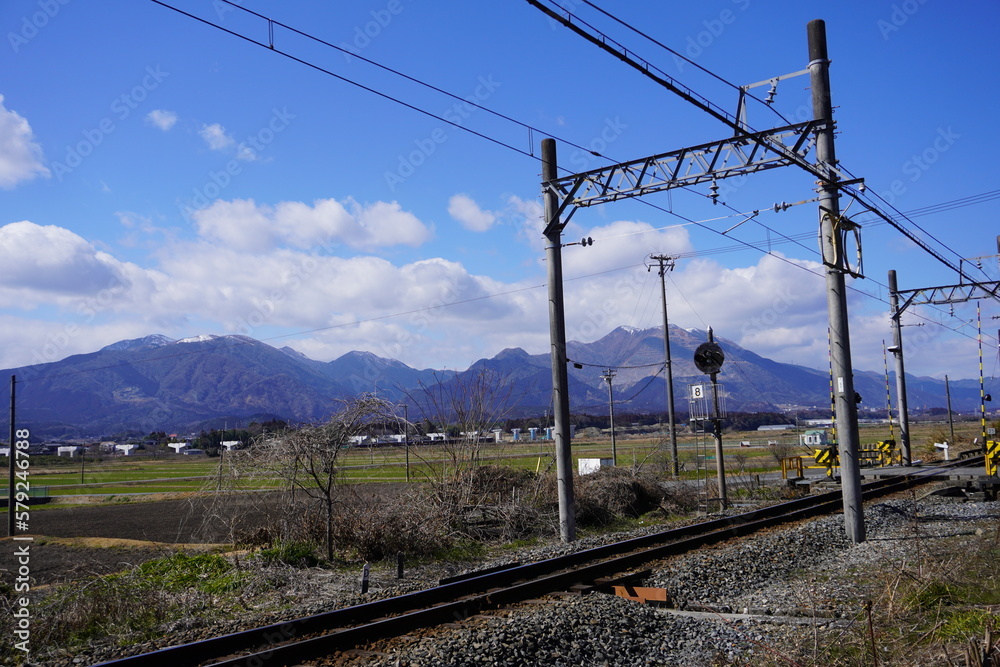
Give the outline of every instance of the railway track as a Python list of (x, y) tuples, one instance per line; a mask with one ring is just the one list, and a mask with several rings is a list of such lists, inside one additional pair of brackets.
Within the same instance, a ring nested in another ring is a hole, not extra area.
[[(625, 580), (649, 563), (767, 528), (842, 510), (842, 497), (839, 491), (812, 496), (752, 511), (623, 541), (529, 564), (471, 574), (441, 582), (438, 586), (399, 596), (280, 623), (102, 663), (96, 667), (175, 667), (179, 665), (201, 665), (205, 667), (277, 667), (349, 650), (370, 641), (402, 635), (420, 629), (465, 619), (485, 610), (510, 605), (555, 592), (606, 585), (615, 580)], [(982, 465), (982, 456), (861, 485), (866, 501), (926, 483), (954, 467)]]

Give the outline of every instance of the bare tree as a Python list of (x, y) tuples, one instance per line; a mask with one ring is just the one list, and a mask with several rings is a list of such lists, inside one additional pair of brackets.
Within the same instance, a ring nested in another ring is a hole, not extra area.
[(515, 386), (508, 374), (484, 368), (475, 372), (458, 375), (431, 385), (420, 384), (417, 391), (407, 393), (408, 398), (415, 404), (424, 419), (436, 425), (449, 435), (442, 445), (450, 464), (448, 475), (457, 477), (480, 463), (484, 445), (492, 440), (491, 431), (507, 417), (517, 402), (514, 392)]
[(493, 454), (499, 454), (501, 445), (496, 445), (491, 431), (504, 421), (517, 404), (521, 394), (516, 393), (516, 386), (508, 374), (481, 367), (478, 371), (465, 373), (431, 385), (421, 384), (418, 390), (407, 393), (409, 402), (415, 405), (422, 417), (449, 436), (439, 444), (445, 455), (445, 467), (433, 488), (441, 506), (461, 523), (465, 521), (459, 518), (474, 513), (487, 499), (482, 486), (489, 473), (481, 468), (484, 451), (488, 449)]
[(324, 513), (326, 553), (329, 559), (333, 558), (333, 524), (338, 495), (339, 470), (338, 459), (343, 450), (351, 445), (354, 438), (369, 433), (374, 427), (397, 421), (393, 405), (373, 395), (365, 394), (350, 400), (325, 423), (262, 439), (254, 449), (252, 457), (256, 469), (278, 475), (287, 482), (286, 490), (294, 497), (300, 493), (320, 505)]

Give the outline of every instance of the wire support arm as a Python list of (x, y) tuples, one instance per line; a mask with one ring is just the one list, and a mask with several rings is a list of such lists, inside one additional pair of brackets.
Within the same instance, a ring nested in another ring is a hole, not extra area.
[(909, 295), (893, 316), (897, 318), (911, 305), (917, 305), (932, 304), (937, 305), (959, 303), (974, 300), (991, 298), (1000, 300), (1000, 281), (990, 281), (956, 285), (932, 287), (909, 290), (899, 290), (895, 293), (901, 296)]
[(750, 173), (786, 166), (792, 163), (786, 154), (791, 153), (803, 160), (815, 144), (815, 131), (824, 124), (813, 120), (737, 137), (732, 137), (562, 177), (543, 184), (543, 188), (556, 194), (560, 201), (559, 214), (571, 206), (575, 208), (591, 206)]
[(835, 182), (840, 179), (840, 174), (832, 166), (815, 165), (778, 142), (772, 142), (768, 133), (755, 132), (739, 119), (689, 88), (679, 83), (648, 62), (638, 60), (622, 45), (588, 25), (593, 34), (581, 25), (573, 21), (573, 15), (566, 11), (566, 15), (547, 6), (539, 0), (527, 0), (528, 3), (541, 11), (551, 18), (688, 102), (704, 111), (731, 128), (735, 133), (735, 139), (748, 138), (766, 145), (775, 151), (783, 154), (788, 160), (788, 164), (795, 164), (823, 181)]

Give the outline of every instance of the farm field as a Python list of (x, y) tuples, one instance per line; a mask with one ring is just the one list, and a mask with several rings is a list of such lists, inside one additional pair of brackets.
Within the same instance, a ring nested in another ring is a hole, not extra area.
[[(233, 460), (232, 455), (213, 458), (170, 455), (164, 458), (120, 457), (98, 461), (47, 463), (40, 461), (30, 468), (30, 486), (54, 498), (48, 507), (99, 502), (104, 500), (150, 494), (165, 497), (216, 491)], [(339, 460), (342, 481), (350, 484), (424, 482), (445, 476), (451, 461), (449, 451), (440, 445), (403, 446), (355, 447), (342, 451)], [(797, 435), (791, 431), (763, 432), (724, 432), (723, 439), (726, 468), (730, 475), (763, 475), (781, 470), (768, 442), (777, 441), (787, 456), (805, 455), (805, 465), (812, 465), (811, 451), (797, 444)], [(483, 444), (479, 461), (484, 464), (495, 463), (542, 473), (554, 466), (554, 443), (542, 440)], [(684, 479), (708, 478), (714, 475), (714, 442), (708, 434), (679, 434), (678, 447), (681, 475)], [(616, 438), (618, 466), (655, 465), (669, 467), (669, 445), (659, 437), (621, 435)], [(947, 438), (947, 423), (911, 424), (913, 457), (928, 460), (939, 457), (931, 443)], [(577, 440), (573, 445), (574, 468), (579, 458), (612, 458), (612, 446), (609, 436)], [(261, 475), (241, 488), (265, 491), (281, 487), (281, 477)], [(865, 425), (861, 431), (862, 444), (889, 438), (887, 425)], [(979, 432), (979, 422), (956, 423), (956, 441), (969, 443)]]

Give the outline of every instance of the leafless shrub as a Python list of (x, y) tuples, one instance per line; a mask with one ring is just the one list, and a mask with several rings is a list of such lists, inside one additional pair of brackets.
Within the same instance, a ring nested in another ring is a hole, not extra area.
[(58, 588), (42, 602), (36, 611), (33, 632), (34, 643), (44, 646), (67, 646), (111, 634), (127, 634), (131, 631), (147, 628), (165, 620), (176, 603), (166, 592), (145, 586), (136, 586), (135, 582), (123, 577), (98, 577), (85, 582)]
[(661, 502), (661, 508), (668, 514), (684, 514), (697, 510), (699, 503), (699, 492), (696, 484), (689, 482), (681, 482), (672, 484), (663, 490), (663, 498)]
[(602, 469), (592, 474), (579, 477), (578, 499), (585, 499), (605, 508), (615, 516), (630, 518), (635, 518), (658, 508), (663, 498), (663, 492), (658, 482), (652, 475), (628, 468), (611, 467)]
[(536, 504), (538, 491), (537, 476), (532, 472), (499, 465), (486, 465), (469, 469), (461, 475), (433, 487), (433, 495), (454, 532), (464, 537), (479, 540), (508, 540), (538, 534), (542, 511)]
[[(657, 475), (651, 469), (627, 468), (604, 468), (594, 473), (576, 477), (574, 481), (576, 522), (579, 526), (601, 527), (610, 525), (621, 518), (635, 518), (660, 508), (665, 496)], [(550, 473), (539, 480), (539, 487), (536, 504), (540, 509), (551, 511), (556, 507), (556, 476)]]
[(385, 503), (358, 502), (338, 504), (332, 524), (333, 528), (332, 539), (335, 546), (354, 557), (366, 561), (376, 561), (394, 556), (398, 553), (419, 557), (431, 555), (450, 546), (452, 539), (447, 521), (439, 507), (418, 493), (412, 493)]

